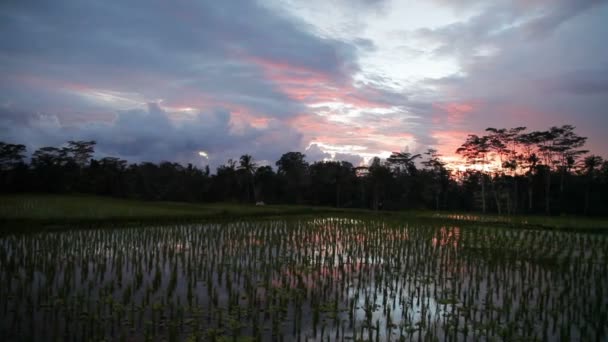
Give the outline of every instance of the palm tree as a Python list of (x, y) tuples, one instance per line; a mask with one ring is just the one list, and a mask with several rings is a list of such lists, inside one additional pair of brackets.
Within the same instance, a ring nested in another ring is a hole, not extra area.
[(251, 193), (253, 192), (255, 198), (255, 192), (253, 191), (254, 187), (254, 180), (253, 176), (258, 167), (258, 166), (254, 161), (252, 155), (245, 154), (240, 157), (239, 165), (238, 169), (245, 174), (244, 175), (246, 187), (247, 201), (251, 201)]

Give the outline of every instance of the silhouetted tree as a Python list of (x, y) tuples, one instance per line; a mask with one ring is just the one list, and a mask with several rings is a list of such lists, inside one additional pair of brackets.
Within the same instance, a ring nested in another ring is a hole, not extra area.
[(580, 149), (586, 142), (587, 138), (577, 135), (574, 131), (575, 127), (570, 125), (565, 125), (557, 129), (558, 134), (555, 143), (555, 149), (558, 154), (557, 166), (560, 174), (560, 197), (560, 210), (564, 213), (564, 195), (567, 179), (580, 157), (589, 151)]
[(387, 163), (399, 174), (413, 175), (417, 170), (415, 164), (415, 160), (422, 156), (419, 154), (412, 155), (411, 153), (407, 152), (393, 152), (387, 159)]
[(9, 170), (16, 167), (17, 165), (22, 164), (25, 157), (26, 148), (25, 145), (17, 144), (8, 144), (0, 141), (0, 170)]
[(412, 187), (416, 184), (415, 179), (418, 171), (415, 164), (415, 160), (421, 157), (420, 153), (413, 155), (408, 152), (393, 152), (386, 161), (388, 166), (392, 169), (396, 184), (396, 188), (392, 190), (397, 192), (399, 197), (396, 204), (396, 207), (401, 208), (406, 208), (411, 206), (411, 193)]
[(538, 145), (540, 137), (538, 132), (533, 132), (529, 133), (522, 133), (515, 138), (521, 151), (517, 155), (517, 160), (520, 166), (525, 172), (527, 183), (528, 212), (532, 212), (534, 208), (534, 178), (537, 172), (540, 161)]
[(445, 168), (446, 164), (441, 160), (441, 156), (436, 149), (430, 149), (424, 154), (429, 157), (421, 163), (426, 167), (426, 171), (430, 174), (430, 180), (427, 184), (427, 187), (433, 195), (435, 207), (435, 211), (440, 209), (440, 198), (443, 193), (447, 193), (447, 188), (449, 184), (449, 171)]
[(126, 196), (125, 172), (127, 167), (127, 161), (112, 157), (105, 157), (98, 161), (96, 160), (91, 161), (88, 177), (91, 183), (92, 191), (99, 195), (113, 196), (122, 197)]
[(355, 171), (353, 166), (350, 162), (328, 161), (314, 162), (310, 167), (310, 173), (313, 199), (315, 197), (317, 204), (334, 205), (340, 207), (344, 197), (344, 193), (348, 191), (355, 178)]
[[(242, 172), (244, 176), (244, 180), (246, 191), (246, 200), (247, 202), (251, 201), (254, 196), (255, 197), (254, 189), (255, 188), (254, 181), (254, 174), (257, 168), (257, 164), (253, 160), (253, 156), (246, 154), (240, 157), (238, 169)], [(253, 198), (254, 202), (256, 200)]]
[(41, 191), (50, 192), (55, 192), (70, 191), (72, 187), (65, 181), (70, 178), (66, 176), (74, 170), (68, 164), (68, 160), (65, 149), (50, 146), (43, 147), (35, 151), (32, 156), (31, 163), (34, 175), (33, 180), (37, 183), (33, 186)]
[(255, 170), (254, 179), (256, 198), (256, 200), (260, 200), (266, 202), (272, 201), (276, 199), (276, 195), (278, 192), (278, 187), (277, 178), (271, 166), (260, 166)]
[(277, 173), (284, 180), (285, 184), (283, 196), (289, 201), (298, 203), (302, 202), (303, 195), (307, 181), (309, 164), (305, 160), (305, 155), (299, 152), (287, 152), (281, 156), (281, 158), (275, 163), (278, 168)]
[(20, 144), (11, 144), (0, 142), (0, 182), (1, 192), (23, 191), (26, 183), (25, 178), (28, 171), (27, 166), (24, 162), (26, 147)]
[(548, 216), (551, 212), (551, 174), (554, 169), (558, 170), (560, 174), (560, 199), (563, 198), (563, 186), (566, 173), (568, 169), (568, 164), (573, 163), (574, 159), (587, 152), (577, 149), (584, 145), (586, 138), (578, 136), (573, 132), (574, 127), (569, 125), (565, 125), (561, 127), (552, 127), (547, 131), (537, 132), (533, 132), (537, 137), (538, 148), (541, 155), (544, 166), (545, 184), (545, 212)]
[(589, 211), (591, 191), (596, 180), (599, 176), (600, 170), (601, 165), (602, 167), (603, 160), (600, 156), (594, 155), (590, 155), (584, 159), (584, 174), (586, 178), (586, 185), (584, 205), (584, 214), (588, 215)]
[(65, 149), (65, 153), (67, 157), (72, 159), (80, 168), (84, 168), (89, 162), (93, 155), (94, 151), (95, 141), (68, 141), (68, 145)]
[(390, 168), (377, 157), (374, 157), (369, 167), (369, 172), (367, 177), (369, 178), (372, 188), (372, 209), (376, 210), (384, 208), (385, 197), (386, 193), (386, 188), (393, 176)]
[(227, 163), (218, 167), (215, 174), (213, 178), (213, 193), (215, 193), (218, 199), (224, 201), (224, 200), (235, 201), (238, 197), (238, 182), (236, 170), (236, 162), (230, 158)]
[[(490, 151), (498, 155), (498, 168), (493, 176), (492, 181), (493, 190), (498, 213), (501, 214), (503, 192), (506, 199), (507, 212), (510, 214), (513, 210), (513, 200), (516, 204), (518, 195), (516, 179), (514, 177), (518, 167), (517, 151), (518, 143), (517, 137), (527, 128), (519, 127), (508, 129), (503, 128), (499, 129), (490, 127), (485, 130), (490, 133), (488, 136)], [(505, 191), (503, 188), (508, 187), (504, 182), (511, 182), (511, 187)]]
[[(63, 193), (90, 193), (109, 196), (170, 201), (242, 201), (262, 200), (272, 203), (308, 203), (341, 207), (356, 207), (393, 209), (428, 208), (452, 210), (476, 210), (502, 212), (552, 213), (552, 201), (559, 199), (561, 213), (594, 215), (608, 212), (608, 161), (593, 155), (583, 159), (585, 138), (575, 134), (573, 126), (565, 125), (544, 131), (525, 132), (525, 128), (487, 128), (485, 137), (471, 134), (457, 151), (470, 167), (465, 170), (450, 170), (435, 149), (428, 150), (419, 169), (414, 161), (421, 156), (403, 152), (395, 152), (385, 161), (373, 157), (369, 166), (355, 168), (349, 162), (333, 161), (307, 163), (304, 154), (297, 152), (284, 153), (276, 163), (277, 173), (269, 166), (257, 166), (252, 156), (245, 154), (237, 161), (229, 160), (211, 175), (208, 165), (202, 170), (191, 164), (184, 165), (166, 161), (159, 163), (132, 163), (113, 157), (94, 159), (95, 141), (71, 141), (60, 147), (46, 146), (34, 151), (28, 165), (25, 145), (0, 143), (0, 192), (29, 191)], [(495, 200), (486, 204), (488, 183)]]
[(481, 166), (481, 171), (478, 170), (481, 187), (482, 213), (486, 213), (486, 195), (485, 186), (487, 174), (487, 165), (491, 162), (489, 155), (491, 148), (489, 137), (485, 136), (480, 137), (476, 135), (469, 135), (464, 144), (456, 150), (456, 153), (463, 155), (469, 165), (476, 166)]

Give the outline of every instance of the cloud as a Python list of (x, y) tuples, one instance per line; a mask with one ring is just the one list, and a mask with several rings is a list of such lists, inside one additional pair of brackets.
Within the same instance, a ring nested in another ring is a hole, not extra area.
[[(241, 154), (249, 153), (260, 159), (276, 160), (284, 152), (283, 148), (298, 149), (301, 143), (299, 134), (290, 128), (275, 122), (262, 129), (248, 125), (237, 130), (231, 123), (231, 113), (220, 109), (210, 112), (198, 112), (187, 118), (171, 119), (170, 114), (157, 104), (151, 103), (146, 108), (119, 112), (113, 122), (95, 122), (76, 127), (63, 126), (56, 117), (31, 115), (25, 119), (15, 119), (17, 113), (6, 109), (0, 111), (0, 130), (2, 137), (8, 141), (26, 144), (31, 152), (35, 149), (48, 145), (58, 146), (69, 140), (97, 140), (96, 148), (97, 156), (114, 156), (134, 161), (150, 161), (155, 162), (167, 160), (198, 165), (209, 162), (213, 167), (223, 163), (229, 158), (238, 158)], [(209, 160), (202, 160), (199, 155), (199, 151), (205, 151), (209, 156)], [(282, 148), (276, 148), (279, 141)]]
[(546, 7), (543, 14), (531, 20), (526, 25), (525, 29), (535, 36), (542, 36), (550, 33), (556, 30), (559, 26), (567, 21), (596, 6), (599, 6), (606, 3), (600, 0), (579, 0), (575, 1), (567, 0), (562, 0), (550, 7)]
[(342, 153), (336, 153), (334, 157), (335, 160), (341, 161), (345, 161), (351, 163), (354, 167), (360, 166), (364, 164), (365, 160), (362, 156), (356, 154)]
[[(468, 21), (432, 30), (418, 31), (421, 35), (440, 44), (437, 53), (454, 54), (458, 56), (463, 69), (460, 73), (437, 79), (430, 79), (424, 82), (445, 97), (436, 99), (436, 103), (475, 103), (458, 122), (454, 122), (454, 111), (433, 124), (435, 131), (466, 130), (479, 133), (488, 126), (511, 127), (524, 125), (534, 129), (544, 129), (553, 125), (572, 124), (578, 127), (580, 134), (590, 137), (588, 147), (599, 152), (605, 150), (600, 146), (608, 142), (597, 127), (608, 127), (608, 118), (604, 113), (608, 102), (605, 95), (608, 73), (601, 56), (608, 55), (608, 48), (602, 42), (605, 29), (601, 24), (608, 13), (608, 6), (593, 1), (577, 2), (560, 1), (548, 7), (541, 2), (524, 3), (511, 6), (509, 11), (503, 10), (488, 14), (492, 5)], [(484, 46), (494, 46), (494, 52), (487, 55), (480, 55), (476, 52)], [(555, 24), (537, 26), (541, 20)]]
[(306, 159), (309, 163), (310, 162), (322, 161), (326, 159), (331, 159), (331, 155), (329, 153), (323, 152), (323, 150), (316, 144), (311, 144), (305, 151)]
[[(126, 4), (64, 0), (49, 6), (26, 1), (5, 3), (0, 8), (0, 17), (3, 23), (0, 35), (1, 61), (0, 74), (12, 80), (2, 85), (7, 91), (0, 99), (38, 110), (45, 106), (31, 104), (22, 94), (30, 92), (46, 92), (49, 98), (63, 98), (46, 107), (61, 116), (61, 104), (70, 101), (76, 106), (85, 107), (98, 99), (87, 97), (86, 88), (94, 88), (123, 93), (138, 92), (139, 103), (154, 102), (160, 99), (172, 104), (188, 103), (203, 106), (201, 99), (244, 106), (267, 115), (287, 116), (302, 112), (302, 105), (285, 95), (275, 82), (269, 82), (263, 75), (264, 70), (258, 65), (250, 63), (249, 57), (310, 71), (337, 82), (346, 82), (356, 67), (356, 47), (339, 41), (317, 37), (300, 28), (297, 23), (290, 21), (251, 1), (229, 1), (220, 3), (196, 2), (133, 1)], [(112, 109), (129, 109), (134, 105), (113, 103)], [(79, 84), (80, 88), (65, 88), (70, 84)]]
[(349, 153), (344, 153), (336, 152), (332, 153), (324, 152), (324, 149), (318, 144), (311, 144), (305, 151), (306, 156), (306, 160), (312, 163), (313, 162), (328, 160), (341, 161), (346, 161), (351, 163), (354, 167), (364, 164), (365, 160), (363, 157), (357, 154)]
[(419, 153), (433, 146), (454, 145), (454, 135), (436, 132), (479, 132), (488, 126), (504, 127), (525, 125), (538, 129), (570, 122), (589, 138), (590, 149), (606, 150), (608, 139), (602, 130), (608, 126), (606, 91), (608, 68), (605, 62), (608, 6), (602, 1), (463, 0), (404, 3), (395, 0), (315, 1), (303, 3), (286, 1), (183, 1), (138, 0), (123, 2), (64, 0), (47, 3), (25, 0), (0, 4), (0, 139), (39, 145), (59, 144), (72, 138), (98, 139), (100, 153), (116, 154), (132, 160), (198, 161), (197, 148), (209, 152), (213, 166), (246, 153), (272, 164), (283, 152), (315, 146), (310, 155), (323, 159), (327, 154), (356, 161), (404, 149)]
[(539, 80), (538, 85), (548, 92), (563, 92), (567, 94), (582, 95), (600, 95), (608, 93), (608, 68), (606, 69), (583, 69), (557, 75), (551, 78)]

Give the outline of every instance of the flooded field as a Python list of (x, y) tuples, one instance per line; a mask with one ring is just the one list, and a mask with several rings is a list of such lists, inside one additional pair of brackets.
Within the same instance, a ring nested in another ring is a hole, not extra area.
[(559, 232), (441, 225), (440, 221), (433, 225), (421, 225), (374, 220), (334, 219), (286, 220), (104, 230), (83, 230), (0, 237), (0, 335), (9, 340), (116, 340), (133, 341), (156, 340), (178, 341), (329, 340), (334, 341), (363, 340), (384, 341), (415, 340), (567, 340), (598, 341), (608, 339), (608, 236)]

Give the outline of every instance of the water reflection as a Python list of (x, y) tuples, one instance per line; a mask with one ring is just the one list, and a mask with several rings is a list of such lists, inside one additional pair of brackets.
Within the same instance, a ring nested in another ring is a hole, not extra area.
[(0, 240), (0, 335), (12, 340), (29, 339), (183, 340), (187, 338), (213, 340), (221, 337), (250, 336), (265, 340), (327, 340), (366, 339), (370, 340), (429, 339), (475, 340), (484, 339), (602, 339), (607, 335), (602, 321), (592, 317), (606, 317), (608, 304), (606, 295), (608, 238), (603, 236), (501, 229), (466, 228), (442, 225), (418, 226), (380, 221), (333, 218), (309, 220), (248, 222), (118, 230), (85, 230), (22, 236), (7, 236)]

